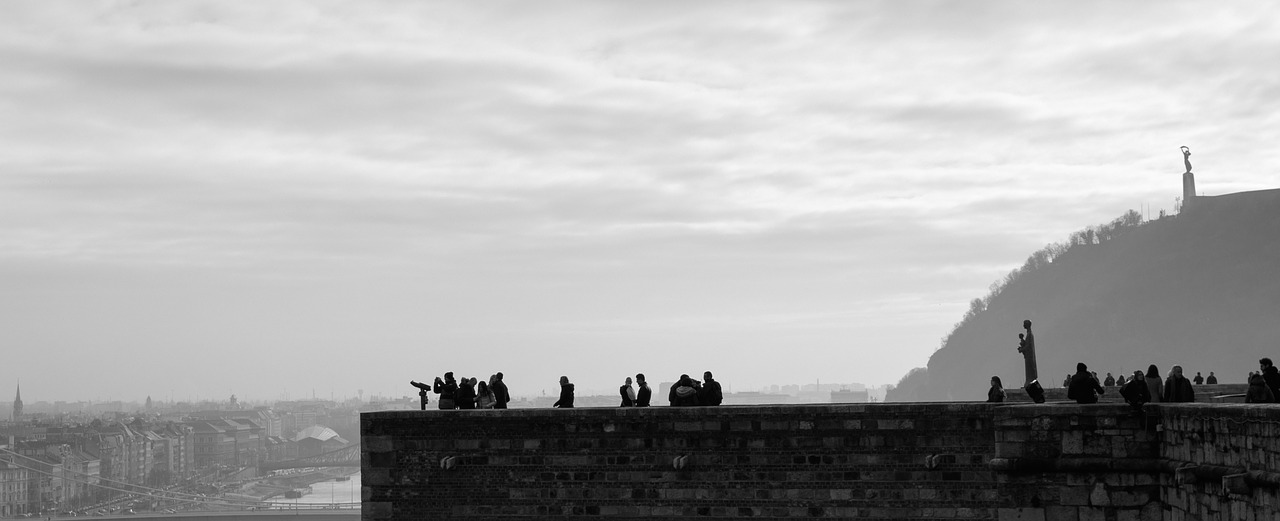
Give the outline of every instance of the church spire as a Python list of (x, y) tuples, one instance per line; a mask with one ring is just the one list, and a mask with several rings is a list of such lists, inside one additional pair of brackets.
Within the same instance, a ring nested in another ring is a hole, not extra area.
[(13, 404), (12, 421), (17, 422), (20, 420), (23, 410), (23, 403), (21, 397), (20, 380), (17, 385), (17, 392)]

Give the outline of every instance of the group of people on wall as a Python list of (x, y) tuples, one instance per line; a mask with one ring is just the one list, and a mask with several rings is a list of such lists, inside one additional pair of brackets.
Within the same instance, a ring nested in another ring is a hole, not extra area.
[[(1082, 362), (1077, 364), (1076, 373), (1070, 376), (1064, 385), (1067, 389), (1067, 398), (1081, 404), (1097, 403), (1108, 387), (1120, 385), (1119, 392), (1125, 402), (1137, 408), (1148, 402), (1195, 402), (1194, 385), (1217, 384), (1216, 375), (1211, 371), (1208, 379), (1202, 378), (1198, 373), (1194, 381), (1184, 376), (1181, 365), (1172, 366), (1167, 377), (1162, 379), (1156, 364), (1150, 365), (1146, 372), (1137, 371), (1127, 380), (1114, 380), (1109, 373), (1107, 381), (1099, 381), (1097, 374), (1088, 370), (1087, 365)], [(1270, 358), (1263, 358), (1259, 360), (1260, 371), (1250, 373), (1248, 380), (1249, 386), (1245, 396), (1246, 403), (1276, 403), (1280, 393), (1280, 372)], [(992, 376), (987, 402), (1003, 402), (1006, 395), (999, 376)]]
[[(410, 380), (411, 385), (420, 389), (425, 410), (426, 393), (438, 394), (437, 403), (439, 409), (505, 409), (511, 400), (508, 388), (503, 381), (503, 372), (497, 372), (486, 382), (473, 377), (456, 380), (452, 372), (446, 372), (442, 377), (436, 377), (432, 385)], [(715, 406), (723, 403), (723, 395), (720, 383), (714, 379), (711, 371), (705, 371), (701, 382), (684, 373), (671, 387), (668, 396), (670, 406)], [(619, 390), (621, 400), (620, 407), (649, 407), (653, 393), (646, 381), (645, 374), (636, 374), (635, 381), (638, 388), (633, 388), (632, 377), (627, 377)], [(560, 394), (552, 408), (574, 408), (575, 386), (566, 375), (559, 378)]]
[(446, 372), (443, 377), (436, 377), (431, 385), (410, 380), (411, 385), (422, 390), (425, 408), (425, 393), (432, 392), (438, 395), (437, 403), (440, 410), (459, 409), (506, 409), (510, 399), (509, 391), (503, 380), (503, 373), (499, 372), (491, 376), (488, 381), (478, 381), (476, 377), (455, 379), (453, 372)]

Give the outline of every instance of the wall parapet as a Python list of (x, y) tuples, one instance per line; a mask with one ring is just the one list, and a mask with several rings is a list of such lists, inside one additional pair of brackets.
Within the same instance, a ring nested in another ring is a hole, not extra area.
[(1138, 412), (1125, 405), (939, 403), (756, 406), (547, 409), (456, 411), (398, 411), (361, 414), (364, 520), (538, 518), (683, 519), (688, 517), (790, 519), (806, 518), (1043, 520), (1280, 519), (1275, 487), (1280, 406), (1248, 404), (1154, 404)]

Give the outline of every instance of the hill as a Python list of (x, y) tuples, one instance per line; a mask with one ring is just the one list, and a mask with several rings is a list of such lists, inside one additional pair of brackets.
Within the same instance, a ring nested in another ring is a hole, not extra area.
[(1171, 365), (1181, 364), (1189, 376), (1214, 370), (1222, 383), (1242, 383), (1263, 355), (1280, 360), (1280, 189), (1198, 198), (1178, 215), (1142, 223), (1133, 212), (1107, 225), (1074, 234), (1069, 242), (1051, 246), (1033, 255), (1025, 266), (993, 285), (992, 295), (974, 301), (969, 312), (930, 359), (927, 368), (911, 371), (886, 399), (900, 401), (983, 400), (990, 376), (999, 375), (1007, 387), (1020, 387), (1023, 379), (1022, 357), (1016, 350), (1022, 319), (1034, 321), (1039, 373), (1045, 387), (1058, 387), (1079, 361), (1101, 375), (1127, 373), (1156, 364), (1164, 376)]

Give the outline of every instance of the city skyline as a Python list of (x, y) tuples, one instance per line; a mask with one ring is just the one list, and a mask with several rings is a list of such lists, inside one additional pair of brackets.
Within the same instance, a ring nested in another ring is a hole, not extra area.
[(1280, 8), (1269, 3), (956, 2), (608, 4), (574, 2), (457, 4), (10, 2), (0, 25), (0, 301), (0, 400), (8, 401), (19, 379), (27, 402), (85, 397), (238, 396), (414, 394), (408, 380), (426, 381), (447, 371), (484, 378), (501, 370), (516, 395), (553, 389), (563, 374), (585, 389), (608, 389), (639, 372), (655, 383), (709, 370), (739, 390), (774, 382), (848, 381), (889, 385), (926, 361), (976, 297), (1042, 246), (1132, 210), (1170, 213), (1181, 191), (1182, 145), (1190, 146), (1199, 189), (1208, 195), (1276, 187), (1275, 114)]

